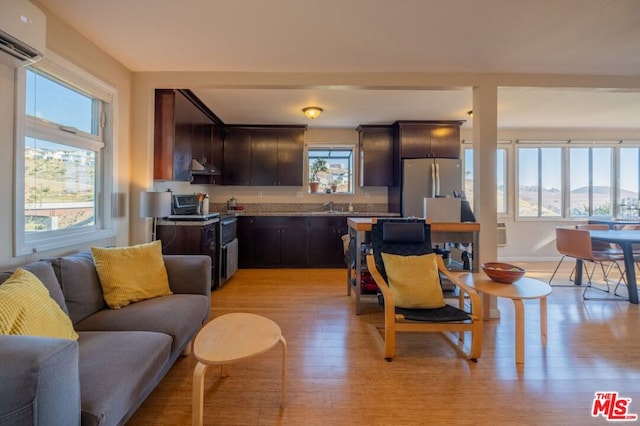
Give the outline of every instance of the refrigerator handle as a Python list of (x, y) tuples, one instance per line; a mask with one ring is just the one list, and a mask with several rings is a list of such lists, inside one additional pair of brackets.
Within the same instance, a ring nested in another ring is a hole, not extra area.
[(440, 180), (439, 165), (437, 162), (435, 165), (435, 172), (436, 176), (435, 180), (436, 184), (436, 191), (434, 194), (434, 196), (440, 196)]
[(431, 196), (434, 197), (436, 196), (436, 178), (437, 180), (436, 173), (435, 164), (431, 164), (430, 166), (431, 172)]

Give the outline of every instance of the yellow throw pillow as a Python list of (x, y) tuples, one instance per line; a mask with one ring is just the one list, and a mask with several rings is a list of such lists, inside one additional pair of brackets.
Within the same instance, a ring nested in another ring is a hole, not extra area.
[(387, 275), (389, 286), (394, 297), (396, 306), (406, 308), (417, 309), (421, 308), (428, 309), (443, 307), (445, 303), (440, 282), (435, 253), (417, 256), (405, 256), (382, 253), (382, 257)]
[(23, 269), (17, 269), (5, 282), (0, 285), (0, 334), (24, 335), (50, 337), (77, 340), (79, 336), (74, 330), (70, 319), (53, 299), (44, 285), (34, 274)]
[(156, 297), (173, 294), (169, 287), (168, 277), (161, 250), (161, 240), (150, 243), (118, 248), (91, 248), (96, 268), (103, 292), (103, 296), (108, 306), (113, 309), (119, 309), (132, 303)]

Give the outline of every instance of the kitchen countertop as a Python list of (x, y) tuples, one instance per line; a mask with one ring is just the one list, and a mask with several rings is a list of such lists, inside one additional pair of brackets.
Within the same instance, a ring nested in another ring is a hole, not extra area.
[(204, 220), (178, 220), (160, 219), (156, 222), (158, 226), (163, 225), (169, 225), (192, 226), (203, 226), (219, 222), (221, 218), (215, 217), (210, 219)]
[[(327, 211), (253, 211), (249, 212), (243, 211), (237, 211), (233, 213), (239, 216), (305, 216), (310, 217), (321, 216), (319, 217), (328, 216), (351, 217), (399, 217), (399, 213), (377, 212), (363, 212), (359, 211), (349, 212), (335, 211), (331, 212)], [(230, 210), (227, 214), (233, 214)]]

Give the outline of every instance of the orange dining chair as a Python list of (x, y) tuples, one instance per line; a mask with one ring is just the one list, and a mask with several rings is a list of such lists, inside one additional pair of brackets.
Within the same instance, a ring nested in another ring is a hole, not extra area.
[[(587, 280), (583, 293), (583, 299), (588, 300), (587, 294), (589, 289), (593, 288), (606, 292), (610, 292), (607, 275), (606, 274), (604, 264), (612, 264), (612, 268), (617, 268), (618, 272), (623, 275), (618, 263), (624, 259), (623, 255), (618, 253), (614, 250), (606, 250), (594, 251), (589, 231), (585, 229), (567, 228), (558, 227), (556, 230), (556, 243), (557, 249), (562, 256), (561, 262), (566, 257), (582, 261)], [(599, 265), (601, 268), (605, 277), (604, 282), (607, 289), (601, 289), (597, 287), (593, 287), (593, 276), (594, 268), (589, 269), (586, 263), (590, 263), (595, 266)], [(556, 274), (559, 264), (552, 276), (551, 281)]]
[[(597, 225), (577, 225), (572, 228), (556, 228), (556, 250), (562, 255), (548, 283), (555, 287), (573, 287), (573, 285), (553, 285), (552, 282), (559, 268), (566, 257), (575, 258), (573, 255), (574, 251), (570, 239), (569, 240), (571, 234), (562, 232), (558, 233), (558, 229), (591, 229), (608, 230), (608, 225)], [(614, 254), (622, 256), (622, 251), (616, 252), (611, 250), (611, 246), (607, 243), (601, 243), (597, 242), (597, 245), (592, 245), (592, 249), (597, 253), (610, 255)], [(591, 271), (587, 271), (587, 275), (590, 280), (598, 264), (594, 262)], [(607, 269), (607, 271), (601, 263), (603, 275), (605, 280), (607, 279), (607, 273), (611, 268), (610, 264)], [(573, 281), (573, 277), (575, 272), (575, 265), (568, 280)], [(582, 266), (587, 267), (585, 261)]]
[[(596, 253), (611, 256), (623, 256), (623, 252), (620, 245), (597, 241), (592, 241), (592, 250)], [(592, 230), (610, 230), (609, 226), (606, 224), (577, 224), (575, 229)], [(602, 264), (603, 279), (607, 282), (609, 278), (609, 274), (614, 267), (614, 262), (608, 262), (606, 269)], [(595, 269), (594, 267), (592, 274)]]

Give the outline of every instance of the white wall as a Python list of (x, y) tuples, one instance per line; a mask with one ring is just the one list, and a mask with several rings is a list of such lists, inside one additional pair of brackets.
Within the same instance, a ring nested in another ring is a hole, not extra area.
[[(115, 119), (117, 126), (115, 138), (116, 187), (122, 201), (121, 216), (114, 220), (115, 235), (107, 241), (97, 241), (90, 245), (126, 245), (129, 241), (129, 222), (128, 213), (130, 170), (130, 132), (131, 72), (73, 29), (53, 15), (45, 8), (39, 5), (47, 16), (47, 49), (51, 50), (117, 89), (119, 106)], [(13, 69), (0, 64), (0, 153), (0, 182), (4, 183), (0, 187), (0, 227), (0, 267), (9, 267), (46, 257), (64, 254), (88, 248), (90, 246), (72, 246), (59, 250), (48, 252), (42, 252), (26, 256), (13, 257), (13, 181), (14, 139), (13, 132), (15, 116), (14, 95), (14, 74)]]

